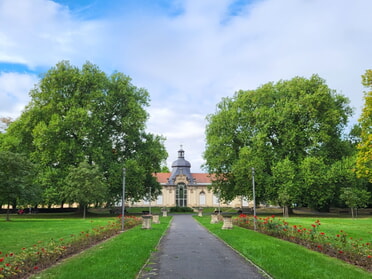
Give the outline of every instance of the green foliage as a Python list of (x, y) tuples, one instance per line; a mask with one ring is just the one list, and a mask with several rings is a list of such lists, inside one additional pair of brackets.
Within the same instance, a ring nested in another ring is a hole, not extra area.
[[(71, 167), (77, 167), (82, 162), (86, 161), (90, 164), (97, 165), (104, 176), (109, 189), (106, 202), (113, 203), (121, 196), (122, 170), (127, 161), (134, 160), (139, 168), (143, 169), (141, 176), (137, 177), (137, 185), (143, 183), (137, 190), (141, 193), (149, 176), (160, 169), (160, 164), (167, 156), (163, 143), (164, 138), (150, 134), (145, 132), (145, 123), (149, 117), (144, 108), (149, 105), (149, 93), (144, 89), (135, 87), (131, 82), (130, 78), (120, 73), (114, 73), (108, 76), (96, 66), (88, 62), (80, 69), (71, 65), (66, 61), (62, 61), (45, 73), (39, 83), (30, 91), (31, 101), (19, 119), (10, 124), (1, 144), (4, 149), (28, 154), (33, 161), (38, 163), (37, 181), (44, 187), (44, 202), (48, 204), (62, 203), (64, 201), (60, 193)], [(128, 193), (128, 198), (137, 198), (138, 194), (135, 190)]]
[(366, 190), (349, 187), (348, 187), (341, 189), (340, 199), (343, 200), (348, 207), (351, 208), (353, 217), (354, 217), (354, 209), (359, 208), (366, 207), (368, 203), (371, 199), (371, 193)]
[[(35, 194), (38, 190), (37, 185), (33, 184), (33, 179), (34, 167), (30, 161), (24, 156), (20, 154), (7, 151), (0, 151), (0, 204), (15, 205), (21, 201), (25, 202), (26, 201), (31, 202), (36, 201), (32, 199), (35, 198)], [(7, 220), (9, 220), (9, 215), (7, 215)]]
[(301, 200), (303, 204), (308, 206), (312, 208), (319, 209), (325, 206), (329, 205), (330, 201), (334, 196), (335, 187), (334, 184), (329, 183), (327, 172), (327, 167), (322, 158), (314, 157), (306, 157), (302, 162), (300, 166), (300, 188), (302, 193)]
[(194, 212), (192, 208), (188, 207), (181, 207), (175, 206), (177, 207), (172, 207), (170, 208), (170, 212)]
[[(238, 195), (252, 197), (250, 184), (252, 179), (251, 168), (255, 167), (256, 193), (257, 201), (277, 201), (281, 203), (289, 203), (295, 200), (300, 203), (295, 176), (299, 175), (299, 167), (307, 157), (319, 158), (323, 165), (329, 165), (350, 153), (350, 144), (345, 142), (342, 138), (342, 132), (352, 111), (348, 104), (348, 99), (328, 88), (324, 80), (314, 74), (310, 79), (296, 77), (291, 80), (265, 84), (255, 90), (239, 91), (231, 98), (225, 98), (218, 104), (216, 113), (207, 117), (208, 123), (206, 130), (206, 149), (203, 155), (206, 161), (205, 168), (209, 173), (215, 173), (213, 188), (220, 192), (223, 199), (230, 200)], [(322, 192), (315, 194), (315, 190), (326, 191), (325, 196), (316, 206), (324, 205), (330, 197), (328, 190), (324, 183), (324, 177), (319, 177), (321, 185), (312, 190), (312, 196), (321, 197)], [(306, 174), (306, 182), (315, 185)], [(276, 173), (279, 177), (273, 177), (274, 167)], [(291, 163), (280, 165), (286, 160)], [(289, 164), (298, 167), (290, 169)]]
[(362, 84), (371, 91), (366, 92), (364, 98), (365, 102), (359, 122), (361, 127), (361, 141), (358, 146), (357, 165), (356, 171), (359, 177), (364, 177), (368, 179), (371, 184), (372, 182), (372, 70), (367, 70), (365, 74), (362, 77)]
[(97, 203), (105, 201), (107, 197), (107, 185), (104, 181), (102, 173), (97, 165), (90, 165), (86, 162), (81, 162), (78, 167), (72, 167), (68, 175), (65, 180), (65, 184), (62, 188), (62, 193), (64, 200), (71, 203), (78, 202), (84, 209), (84, 219), (86, 206), (93, 203)]

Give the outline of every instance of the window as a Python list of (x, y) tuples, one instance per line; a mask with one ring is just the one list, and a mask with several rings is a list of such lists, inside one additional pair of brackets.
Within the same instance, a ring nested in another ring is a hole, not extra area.
[(186, 207), (187, 205), (187, 189), (185, 184), (184, 183), (180, 183), (177, 185), (176, 194), (176, 206), (182, 207)]
[(201, 205), (205, 205), (206, 203), (206, 196), (204, 191), (202, 191), (201, 193), (200, 191), (199, 198), (199, 204)]

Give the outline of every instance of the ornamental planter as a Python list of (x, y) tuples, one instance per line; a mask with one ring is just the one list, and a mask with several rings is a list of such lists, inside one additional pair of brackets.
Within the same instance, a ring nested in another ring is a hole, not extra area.
[(163, 211), (162, 209), (162, 213), (163, 215), (162, 214), (163, 217), (167, 217), (167, 211), (165, 208)]
[(151, 215), (143, 215), (142, 218), (142, 229), (151, 229), (152, 217)]
[(153, 215), (152, 218), (152, 222), (155, 224), (160, 224), (159, 215)]
[(223, 216), (223, 224), (222, 229), (231, 229), (233, 228), (232, 217), (231, 215), (227, 215)]
[(219, 214), (211, 214), (211, 219), (210, 223), (213, 224), (215, 224), (219, 222), (218, 215)]
[(200, 217), (204, 216), (202, 214), (203, 210), (204, 209), (200, 208), (198, 210), (198, 216)]

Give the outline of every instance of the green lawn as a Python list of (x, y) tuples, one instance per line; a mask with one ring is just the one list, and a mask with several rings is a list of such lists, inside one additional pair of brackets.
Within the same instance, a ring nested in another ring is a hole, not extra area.
[[(203, 217), (194, 217), (209, 230), (247, 258), (263, 269), (276, 279), (283, 279), (292, 278), (303, 279), (328, 278), (333, 279), (337, 278), (348, 279), (356, 278), (360, 279), (365, 278), (372, 278), (372, 273), (368, 272), (339, 260), (307, 249), (301, 246), (272, 237), (260, 233), (235, 226), (232, 230), (221, 230), (222, 223), (214, 224), (210, 224), (210, 216)], [(363, 235), (371, 229), (370, 225), (369, 227), (360, 229)], [(302, 218), (298, 219), (293, 218), (294, 224), (298, 225)], [(344, 227), (344, 231), (348, 231), (348, 227)], [(306, 220), (311, 224), (313, 220)], [(322, 228), (326, 227), (324, 222)]]
[(366, 218), (366, 217), (354, 219), (350, 218), (332, 218), (324, 217), (326, 218), (316, 217), (292, 217), (285, 219), (290, 225), (301, 225), (309, 229), (315, 221), (320, 220), (321, 224), (318, 229), (319, 232), (323, 232), (330, 236), (334, 236), (340, 233), (341, 230), (347, 233), (349, 237), (356, 239), (363, 239), (363, 241), (372, 243), (372, 217)]
[(30, 247), (39, 242), (48, 242), (52, 239), (58, 240), (62, 238), (67, 241), (71, 238), (71, 235), (76, 235), (84, 231), (92, 230), (95, 227), (107, 225), (109, 221), (112, 221), (116, 218), (92, 218), (86, 219), (72, 218), (68, 216), (59, 216), (59, 218), (54, 218), (55, 215), (50, 215), (53, 219), (46, 219), (46, 216), (40, 219), (24, 217), (25, 218), (13, 218), (8, 222), (3, 219), (0, 222), (0, 252), (5, 253), (11, 252), (16, 253), (20, 251), (24, 247)]
[(105, 279), (107, 278), (114, 279), (118, 278), (123, 279), (135, 278), (150, 256), (159, 242), (160, 238), (168, 228), (171, 217), (161, 217), (161, 224), (152, 224), (152, 229), (148, 230), (142, 230), (140, 225), (90, 249), (85, 250), (84, 252), (76, 256), (72, 257), (53, 267), (33, 276), (34, 279), (49, 279), (53, 278), (64, 279), (71, 279), (100, 278)]

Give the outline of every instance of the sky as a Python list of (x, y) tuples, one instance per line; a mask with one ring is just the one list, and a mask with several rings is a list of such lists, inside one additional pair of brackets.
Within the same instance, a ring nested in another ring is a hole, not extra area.
[(69, 60), (72, 65), (80, 67), (87, 61), (95, 64), (109, 75), (117, 70), (132, 78), (133, 85), (148, 90), (152, 102), (147, 109), (150, 116), (147, 126), (148, 131), (166, 138), (165, 144), (168, 154), (167, 166), (171, 169), (171, 163), (177, 159), (177, 152), (182, 145), (193, 172), (203, 172), (202, 165), (204, 161), (206, 115), (216, 113), (216, 105), (225, 97), (232, 97), (237, 90), (253, 90), (266, 83), (290, 79), (296, 76), (309, 77), (313, 74), (317, 74), (324, 79), (330, 88), (350, 99), (350, 104), (355, 110), (350, 120), (351, 125), (358, 121), (364, 102), (363, 98), (365, 89), (361, 84), (361, 76), (368, 69), (372, 69), (372, 1), (366, 0), (137, 0), (0, 0), (0, 117), (17, 118), (30, 100), (29, 91), (38, 83), (40, 76), (60, 61)]

